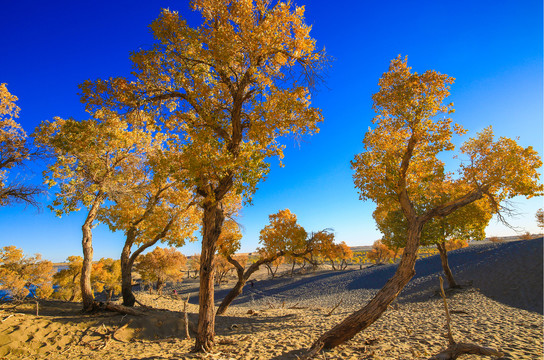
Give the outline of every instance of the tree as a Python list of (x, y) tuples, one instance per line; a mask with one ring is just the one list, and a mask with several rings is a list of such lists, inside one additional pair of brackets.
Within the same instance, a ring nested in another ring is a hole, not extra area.
[(92, 261), (93, 256), (92, 237), (92, 229), (100, 209), (108, 198), (116, 194), (133, 191), (135, 189), (125, 188), (126, 184), (138, 184), (131, 181), (132, 176), (145, 160), (145, 152), (152, 142), (152, 129), (130, 128), (127, 124), (114, 117), (108, 117), (100, 120), (94, 119), (84, 121), (66, 120), (57, 117), (53, 122), (45, 121), (39, 126), (34, 135), (38, 145), (46, 150), (55, 161), (49, 165), (44, 178), (49, 187), (58, 187), (54, 202), (49, 207), (58, 216), (79, 210), (80, 206), (87, 208), (87, 215), (82, 228), (82, 238), (83, 258), (81, 278), (81, 293), (84, 311), (92, 311), (95, 307), (91, 283)]
[(334, 244), (334, 252), (330, 259), (334, 270), (334, 264), (335, 260), (339, 262), (339, 270), (343, 270), (347, 268), (348, 263), (353, 257), (353, 253), (351, 249), (343, 241), (339, 244)]
[(194, 274), (195, 278), (199, 273), (200, 269), (200, 254), (195, 254), (191, 256), (188, 262), (188, 270), (187, 268), (188, 275), (190, 270), (194, 271), (195, 275)]
[(8, 183), (8, 170), (20, 165), (26, 160), (33, 156), (37, 155), (37, 153), (31, 153), (27, 145), (27, 135), (21, 126), (15, 121), (19, 116), (20, 108), (14, 103), (19, 99), (7, 90), (7, 84), (3, 83), (0, 86), (0, 206), (5, 206), (13, 203), (20, 202), (39, 207), (35, 197), (43, 191), (39, 187), (24, 185), (19, 183), (13, 182)]
[(289, 209), (285, 209), (269, 216), (269, 224), (261, 229), (259, 243), (263, 246), (258, 249), (259, 259), (255, 262), (245, 269), (245, 263), (233, 256), (235, 252), (239, 249), (239, 242), (241, 238), (241, 234), (236, 223), (228, 222), (225, 231), (220, 238), (219, 251), (234, 267), (236, 271), (238, 280), (234, 287), (225, 297), (221, 303), (217, 311), (218, 316), (224, 314), (228, 307), (237, 296), (241, 294), (244, 286), (252, 274), (259, 269), (261, 265), (268, 266), (273, 277), (275, 273), (272, 269), (271, 265), (276, 265), (276, 269), (284, 260), (284, 255), (289, 255), (293, 257), (298, 257), (303, 256), (311, 252), (315, 243), (314, 236), (308, 238), (307, 233), (303, 227), (297, 223), (297, 217)]
[(185, 256), (174, 248), (164, 248), (156, 247), (152, 252), (139, 256), (136, 268), (141, 276), (143, 282), (149, 284), (154, 283), (158, 294), (162, 294), (162, 289), (167, 282), (178, 282), (182, 280), (183, 276), (183, 271), (186, 266), (187, 260)]
[[(166, 145), (160, 136), (156, 136), (155, 140), (146, 151), (146, 159), (138, 169), (133, 169), (134, 176), (128, 180), (133, 183), (137, 183), (139, 188), (135, 191), (121, 193), (113, 196), (113, 203), (101, 210), (98, 219), (107, 224), (112, 231), (122, 230), (125, 234), (125, 241), (121, 255), (122, 291), (124, 306), (134, 306), (135, 298), (132, 292), (132, 268), (135, 260), (140, 254), (160, 241), (166, 242), (171, 246), (182, 246), (186, 239), (195, 240), (193, 234), (197, 230), (199, 213), (194, 204), (194, 194), (183, 187), (181, 182), (173, 179), (169, 170), (174, 162), (171, 158), (172, 154), (165, 150)], [(123, 184), (121, 188), (130, 188), (131, 184)], [(136, 249), (132, 252), (134, 245)]]
[(394, 251), (389, 248), (382, 240), (378, 240), (374, 242), (371, 250), (367, 252), (367, 256), (368, 260), (372, 261), (377, 264), (382, 263), (394, 257)]
[(182, 173), (186, 185), (193, 188), (200, 197), (199, 205), (202, 209), (202, 247), (200, 273), (199, 322), (195, 348), (199, 350), (211, 350), (214, 340), (214, 293), (213, 289), (214, 261), (218, 241), (225, 216), (221, 204), (226, 195), (232, 192), (243, 195), (246, 200), (250, 200), (257, 184), (270, 171), (266, 158), (283, 156), (283, 148), (279, 141), (280, 137), (290, 134), (303, 135), (318, 132), (317, 123), (323, 120), (320, 111), (310, 106), (309, 88), (316, 80), (315, 72), (325, 58), (324, 53), (315, 51), (315, 41), (309, 36), (310, 28), (304, 22), (304, 7), (291, 8), (290, 3), (278, 2), (273, 4), (264, 0), (250, 2), (243, 0), (194, 0), (191, 6), (202, 14), (203, 23), (198, 29), (191, 28), (177, 13), (165, 10), (151, 26), (157, 42), (152, 50), (141, 50), (132, 55), (135, 79), (114, 78), (109, 80), (88, 81), (82, 85), (83, 100), (91, 112), (108, 112), (124, 118), (132, 114), (146, 114), (172, 135), (171, 147), (178, 150), (188, 171)]
[[(425, 223), (421, 232), (420, 243), (424, 246), (436, 245), (441, 259), (442, 267), (450, 288), (458, 287), (457, 283), (449, 266), (447, 252), (462, 247), (469, 241), (485, 240), (485, 230), (493, 214), (491, 207), (486, 199), (482, 198), (467, 205), (444, 217), (437, 217)], [(387, 211), (387, 206), (379, 205), (373, 215), (378, 225), (378, 229), (384, 234), (384, 243), (390, 248), (403, 248), (406, 244), (407, 222), (401, 209)], [(416, 208), (428, 208), (439, 202), (446, 202), (455, 196), (442, 196), (432, 202), (427, 194), (413, 202)]]
[(69, 256), (67, 259), (68, 263), (68, 267), (59, 271), (53, 275), (53, 283), (58, 287), (53, 294), (53, 297), (69, 301), (80, 300), (81, 296), (80, 277), (83, 262), (83, 258), (80, 256)]
[(114, 260), (110, 258), (102, 258), (97, 262), (93, 264), (91, 282), (93, 291), (100, 293), (104, 291), (107, 293), (107, 301), (110, 301), (113, 296), (121, 292), (121, 264), (120, 260)]
[(538, 210), (537, 211), (535, 215), (538, 227), (540, 227), (542, 231), (543, 228), (544, 230), (544, 211), (542, 208)]
[(28, 257), (24, 256), (23, 251), (15, 246), (5, 246), (0, 251), (0, 270), (1, 288), (9, 291), (12, 297), (16, 299), (22, 299), (30, 294), (37, 298), (46, 298), (53, 292), (52, 283), (53, 270), (52, 263), (46, 260), (41, 260), (39, 253), (32, 257)]
[[(355, 185), (362, 199), (372, 200), (377, 204), (389, 203), (398, 204), (407, 220), (406, 246), (395, 274), (375, 296), (370, 302), (320, 337), (311, 347), (310, 354), (315, 354), (323, 348), (332, 348), (351, 338), (379, 318), (415, 273), (414, 267), (423, 226), (434, 218), (444, 217), (477, 200), (485, 198), (494, 206), (494, 211), (499, 212), (502, 201), (518, 195), (530, 197), (542, 193), (543, 187), (538, 182), (539, 176), (537, 169), (543, 164), (533, 147), (522, 148), (513, 140), (506, 138), (494, 139), (491, 128), (485, 129), (474, 138), (467, 141), (461, 148), (461, 155), (468, 160), (461, 164), (458, 177), (453, 179), (453, 174), (446, 173), (444, 163), (436, 156), (441, 152), (455, 149), (451, 139), (454, 133), (461, 134), (465, 132), (458, 124), (452, 127), (451, 119), (443, 116), (453, 112), (453, 105), (444, 103), (454, 79), (430, 69), (421, 74), (411, 72), (406, 60), (399, 57), (391, 62), (388, 72), (383, 74), (379, 82), (380, 89), (373, 97), (373, 108), (377, 114), (373, 121), (376, 127), (368, 131), (364, 139), (364, 152), (357, 155), (352, 163)], [(427, 208), (416, 208), (414, 200), (426, 193), (455, 194), (454, 198)], [(459, 189), (459, 193), (444, 191), (444, 187)]]

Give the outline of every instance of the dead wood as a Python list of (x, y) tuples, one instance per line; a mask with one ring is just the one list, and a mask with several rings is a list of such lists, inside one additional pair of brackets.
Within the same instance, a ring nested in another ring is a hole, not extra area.
[(343, 300), (342, 298), (341, 300), (324, 316), (331, 316), (334, 311), (335, 310), (342, 304)]
[(186, 339), (190, 340), (191, 339), (189, 329), (189, 322), (188, 318), (187, 307), (190, 296), (188, 293), (186, 300), (184, 302), (184, 313), (185, 329)]
[(456, 343), (453, 337), (451, 329), (451, 319), (444, 290), (442, 277), (439, 277), (441, 293), (443, 299), (445, 310), (447, 326), (448, 331), (447, 335), (449, 343), (449, 347), (438, 354), (428, 359), (429, 360), (456, 360), (460, 355), (469, 354), (473, 354), (485, 356), (492, 356), (501, 357), (504, 355), (500, 351), (490, 348), (468, 343)]
[(144, 314), (142, 312), (126, 306), (109, 303), (99, 303), (99, 308), (124, 314), (139, 316)]

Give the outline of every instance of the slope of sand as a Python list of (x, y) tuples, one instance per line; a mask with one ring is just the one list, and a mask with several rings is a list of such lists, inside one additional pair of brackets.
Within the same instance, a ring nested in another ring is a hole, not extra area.
[[(225, 315), (216, 318), (217, 345), (212, 354), (191, 354), (190, 350), (194, 340), (185, 339), (182, 295), (168, 295), (162, 296), (138, 293), (137, 297), (142, 303), (156, 307), (142, 316), (125, 316), (113, 313), (81, 315), (79, 304), (55, 301), (41, 302), (37, 317), (35, 302), (30, 302), (14, 307), (9, 303), (0, 305), (0, 359), (276, 359), (296, 359), (321, 334), (339, 322), (369, 299), (394, 271), (394, 266), (383, 266), (363, 270), (333, 273), (323, 272), (290, 278), (257, 281), (253, 287), (247, 286), (244, 293)], [(542, 296), (542, 239), (529, 241), (477, 246), (451, 253), (452, 267), (461, 282), (472, 281), (472, 286), (448, 292), (454, 338), (458, 341), (471, 342), (503, 350), (506, 359), (541, 359), (543, 335)], [(416, 270), (419, 274), (390, 308), (378, 321), (346, 344), (320, 355), (320, 359), (425, 359), (446, 347), (443, 300), (435, 294), (440, 268), (435, 269), (436, 257), (419, 261)], [(196, 321), (198, 309), (193, 295), (188, 311), (192, 330)], [(193, 282), (177, 288), (194, 294)], [(341, 301), (341, 305), (328, 316), (331, 309)], [(462, 359), (477, 359), (472, 354)], [(219, 289), (218, 298), (226, 291)]]

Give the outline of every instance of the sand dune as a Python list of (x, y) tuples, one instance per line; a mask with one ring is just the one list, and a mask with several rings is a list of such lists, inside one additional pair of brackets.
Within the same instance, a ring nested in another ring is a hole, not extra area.
[[(9, 303), (0, 305), (0, 359), (200, 359), (296, 359), (324, 331), (329, 329), (367, 301), (395, 271), (395, 265), (342, 272), (321, 272), (299, 276), (257, 281), (253, 288), (249, 285), (224, 316), (217, 317), (217, 346), (214, 353), (205, 355), (189, 353), (194, 340), (185, 339), (182, 296), (162, 296), (140, 293), (136, 295), (142, 303), (159, 308), (147, 311), (144, 316), (125, 316), (111, 313), (80, 315), (80, 304), (55, 301), (41, 302), (39, 316), (35, 316), (35, 304), (31, 302), (15, 307)], [(497, 348), (503, 351), (506, 359), (541, 359), (543, 335), (542, 296), (542, 238), (536, 240), (474, 246), (450, 253), (451, 266), (461, 283), (472, 282), (472, 286), (448, 293), (455, 339)], [(446, 347), (444, 310), (441, 298), (435, 295), (440, 273), (440, 260), (436, 256), (418, 261), (416, 268), (417, 274), (392, 307), (377, 322), (344, 345), (320, 355), (320, 359), (425, 359)], [(196, 296), (192, 296), (189, 312), (191, 322), (195, 324), (197, 316)], [(195, 294), (194, 281), (176, 287), (183, 293)], [(217, 290), (217, 300), (226, 294), (226, 285)], [(341, 299), (342, 304), (329, 316), (325, 316)], [(472, 354), (463, 359), (477, 359)]]

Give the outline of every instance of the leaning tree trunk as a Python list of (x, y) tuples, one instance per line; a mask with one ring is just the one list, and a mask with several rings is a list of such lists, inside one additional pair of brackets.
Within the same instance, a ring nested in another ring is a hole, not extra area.
[(234, 299), (241, 294), (244, 286), (251, 275), (259, 269), (261, 265), (265, 264), (267, 265), (271, 262), (284, 255), (284, 251), (279, 251), (278, 253), (267, 258), (260, 259), (254, 263), (244, 272), (244, 268), (240, 264), (239, 262), (234, 259), (229, 255), (227, 259), (235, 268), (237, 273), (238, 279), (237, 283), (235, 285), (222, 301), (217, 311), (217, 315), (221, 315), (225, 313), (227, 309)]
[(324, 334), (313, 344), (309, 350), (308, 358), (316, 355), (320, 350), (324, 348), (328, 349), (333, 348), (353, 338), (357, 333), (366, 328), (376, 321), (387, 309), (390, 303), (397, 297), (400, 292), (415, 274), (415, 265), (422, 225), (423, 224), (419, 222), (409, 228), (406, 248), (403, 254), (397, 270), (393, 276), (368, 304), (359, 310), (349, 316), (339, 324)]
[(214, 309), (214, 282), (215, 266), (214, 262), (218, 239), (220, 235), (224, 219), (224, 214), (219, 203), (215, 202), (212, 203), (208, 202), (203, 205), (203, 225), (202, 250), (200, 260), (200, 278), (199, 301), (199, 314), (198, 327), (195, 345), (195, 351), (210, 351), (214, 343), (215, 314)]
[(444, 273), (448, 282), (449, 289), (450, 288), (455, 288), (460, 286), (456, 283), (456, 282), (452, 272), (449, 266), (447, 252), (445, 242), (442, 242), (437, 244), (437, 248), (438, 248)]
[(91, 285), (92, 260), (93, 258), (92, 235), (92, 225), (97, 215), (102, 199), (102, 195), (100, 192), (95, 198), (84, 223), (82, 227), (82, 237), (83, 259), (80, 282), (83, 307), (83, 311), (92, 311), (94, 308), (94, 296)]

